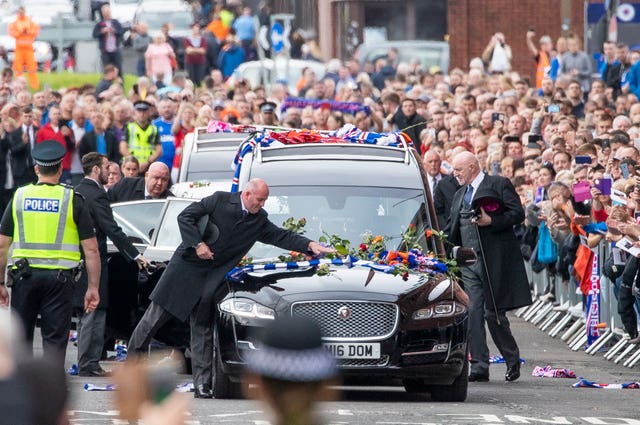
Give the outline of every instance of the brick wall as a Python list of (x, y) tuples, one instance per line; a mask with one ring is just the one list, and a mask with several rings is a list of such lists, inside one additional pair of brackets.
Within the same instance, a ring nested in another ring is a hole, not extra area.
[[(542, 34), (549, 34), (555, 41), (561, 33), (561, 0), (448, 0), (448, 25), (451, 57), (450, 68), (457, 67), (467, 70), (470, 59), (481, 55), (494, 32), (504, 32), (506, 41), (511, 47), (513, 55), (512, 69), (532, 78), (534, 74), (534, 63), (526, 46), (525, 35), (529, 27), (534, 27), (536, 31), (536, 41)], [(571, 16), (570, 31), (579, 34), (582, 39), (584, 19), (584, 0), (568, 0), (571, 5)]]

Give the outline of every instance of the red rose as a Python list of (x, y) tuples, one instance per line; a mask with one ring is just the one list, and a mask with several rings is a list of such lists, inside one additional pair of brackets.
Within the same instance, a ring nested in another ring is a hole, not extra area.
[(404, 281), (408, 281), (409, 274), (406, 270), (402, 275), (402, 277)]
[(367, 249), (367, 245), (366, 245), (362, 243), (359, 247), (361, 251), (366, 251)]

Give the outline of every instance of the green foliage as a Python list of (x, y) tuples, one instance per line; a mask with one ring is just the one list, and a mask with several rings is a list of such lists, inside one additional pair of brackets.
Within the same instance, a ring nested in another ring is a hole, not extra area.
[(287, 230), (289, 230), (298, 234), (304, 234), (305, 232), (304, 228), (306, 225), (306, 219), (302, 218), (298, 220), (292, 217), (288, 217), (282, 224), (282, 227)]
[[(79, 87), (85, 84), (97, 85), (102, 77), (102, 73), (77, 73), (64, 71), (62, 72), (42, 73), (38, 73), (41, 90), (47, 83), (51, 88), (53, 90), (58, 90), (62, 88)], [(125, 95), (137, 81), (138, 77), (132, 74), (124, 74), (124, 81)]]

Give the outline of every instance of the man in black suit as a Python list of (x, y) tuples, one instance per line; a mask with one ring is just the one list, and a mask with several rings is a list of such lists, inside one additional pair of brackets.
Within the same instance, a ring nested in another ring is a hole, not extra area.
[(37, 177), (34, 170), (34, 164), (31, 155), (31, 151), (35, 145), (36, 138), (39, 127), (34, 125), (32, 109), (30, 106), (26, 106), (21, 109), (21, 125), (9, 134), (9, 148), (11, 160), (11, 169), (15, 185), (17, 187), (37, 181)]
[(150, 297), (151, 303), (129, 340), (129, 352), (143, 352), (158, 329), (172, 317), (184, 321), (190, 319), (192, 364), (196, 398), (210, 398), (214, 396), (212, 389), (213, 328), (216, 290), (223, 284), (226, 275), (246, 254), (256, 241), (274, 245), (284, 249), (317, 254), (333, 252), (333, 249), (327, 248), (298, 234), (278, 227), (268, 220), (266, 211), (262, 208), (269, 194), (269, 188), (263, 180), (255, 179), (248, 182), (241, 193), (217, 192), (185, 208), (178, 218), (182, 241), (170, 261), (168, 266)]
[(170, 172), (168, 167), (163, 162), (153, 162), (150, 166), (144, 177), (138, 177), (124, 178), (108, 191), (108, 197), (112, 203), (146, 199), (163, 199), (174, 195), (167, 189), (170, 178)]
[[(130, 261), (136, 261), (139, 267), (147, 266), (148, 262), (131, 243), (126, 235), (114, 220), (112, 210), (104, 186), (108, 178), (109, 162), (106, 156), (95, 152), (86, 154), (82, 158), (84, 177), (79, 184), (75, 187), (75, 191), (84, 197), (85, 203), (89, 210), (95, 227), (101, 263), (100, 286), (100, 303), (95, 311), (88, 313), (84, 312), (80, 317), (78, 325), (78, 371), (80, 376), (94, 376), (101, 377), (108, 374), (99, 364), (104, 343), (106, 316), (108, 299), (107, 237), (113, 242), (123, 256)], [(76, 288), (76, 293), (85, 294), (87, 283), (86, 279), (81, 279)]]
[[(510, 310), (528, 305), (532, 302), (523, 260), (519, 248), (519, 242), (512, 227), (524, 221), (525, 216), (519, 197), (510, 181), (504, 177), (486, 175), (481, 169), (477, 158), (469, 152), (462, 152), (453, 159), (454, 175), (462, 186), (454, 195), (451, 213), (451, 220), (445, 232), (453, 246), (460, 245), (474, 248), (480, 258), (476, 264), (460, 268), (465, 290), (469, 296), (469, 342), (471, 358), (471, 369), (469, 381), (485, 382), (489, 380), (489, 350), (486, 343), (485, 318), (494, 343), (507, 363), (505, 381), (515, 381), (520, 375), (519, 349), (510, 329), (510, 325), (505, 313)], [(492, 200), (492, 208), (472, 207), (476, 200), (489, 195)]]
[(433, 195), (434, 206), (438, 222), (439, 228), (444, 229), (447, 225), (451, 216), (451, 210), (453, 199), (456, 193), (461, 186), (456, 178), (452, 175), (444, 175), (438, 182), (435, 188)]
[(121, 159), (121, 155), (119, 151), (119, 141), (115, 135), (110, 131), (104, 129), (104, 114), (98, 109), (91, 114), (91, 122), (93, 126), (93, 130), (85, 133), (80, 140), (79, 149), (80, 158), (91, 152), (97, 152), (107, 156), (108, 160), (119, 163)]

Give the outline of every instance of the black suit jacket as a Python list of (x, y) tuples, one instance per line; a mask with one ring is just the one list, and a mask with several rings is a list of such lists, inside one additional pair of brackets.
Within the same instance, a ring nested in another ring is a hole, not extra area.
[[(118, 163), (120, 162), (121, 156), (119, 149), (119, 142), (115, 135), (110, 131), (106, 130), (104, 134), (106, 145), (106, 154), (109, 160)], [(97, 152), (97, 137), (95, 131), (92, 130), (84, 135), (80, 141), (79, 150), (80, 159), (86, 154), (90, 152)]]
[[(104, 308), (108, 307), (109, 290), (108, 291), (107, 258), (107, 237), (111, 240), (121, 253), (127, 260), (132, 261), (139, 254), (138, 250), (134, 247), (122, 230), (114, 220), (112, 210), (105, 190), (94, 181), (90, 179), (85, 178), (74, 188), (75, 192), (81, 195), (85, 201), (84, 205), (88, 208), (95, 227), (96, 235), (101, 261), (101, 275), (99, 291), (100, 295), (100, 301), (99, 308)], [(76, 306), (81, 307), (84, 293), (86, 292), (87, 286), (86, 274), (83, 274), (83, 278), (77, 283), (74, 300)]]
[(101, 258), (106, 258), (107, 252), (107, 237), (111, 240), (118, 249), (128, 260), (133, 261), (139, 253), (119, 226), (114, 219), (113, 214), (106, 191), (94, 181), (85, 177), (75, 188), (75, 191), (83, 196), (88, 207), (94, 223), (99, 250)]
[(433, 194), (434, 207), (436, 212), (439, 229), (443, 229), (446, 227), (451, 215), (451, 209), (453, 198), (456, 192), (460, 187), (460, 186), (456, 178), (451, 175), (444, 175), (436, 185)]
[[(502, 214), (492, 216), (492, 224), (478, 228), (487, 270), (495, 296), (496, 305), (499, 310), (511, 310), (531, 304), (532, 300), (519, 242), (515, 235), (513, 226), (522, 223), (526, 217), (518, 195), (509, 179), (499, 176), (493, 176), (485, 175), (475, 194), (474, 199), (488, 193), (501, 200), (504, 206)], [(462, 186), (455, 194), (452, 202), (451, 219), (445, 232), (453, 246), (461, 245), (460, 217), (466, 186)], [(488, 308), (493, 308), (489, 288), (485, 287), (485, 303)], [(480, 266), (484, 267), (483, 259), (479, 258)], [(478, 256), (483, 256), (481, 251)]]
[[(182, 211), (178, 217), (178, 223), (183, 241), (174, 254), (167, 268), (150, 297), (155, 302), (180, 320), (185, 320), (200, 299), (211, 299), (229, 271), (239, 263), (256, 241), (277, 246), (287, 250), (306, 252), (311, 241), (307, 238), (290, 231), (279, 228), (268, 219), (266, 211), (261, 210), (256, 214), (249, 214), (243, 219), (240, 197), (240, 193), (217, 192), (190, 205)], [(197, 257), (194, 246), (205, 240), (214, 255), (214, 260), (203, 260)], [(210, 271), (206, 280), (193, 278), (195, 274), (200, 276), (203, 269)], [(216, 238), (206, 234), (215, 228)], [(202, 224), (203, 219), (207, 220), (206, 226)]]
[[(23, 143), (23, 131), (22, 126), (20, 126), (8, 135), (9, 148), (11, 156), (11, 163), (12, 173), (16, 187), (31, 183), (35, 183), (38, 180), (34, 170), (34, 165), (31, 153), (31, 143)], [(37, 136), (37, 132), (40, 128), (34, 126), (33, 131), (34, 143)]]
[[(108, 197), (111, 203), (139, 200), (145, 199), (145, 182), (144, 177), (132, 177), (130, 178), (124, 178), (108, 191)], [(168, 189), (159, 197), (163, 199), (173, 195)]]

